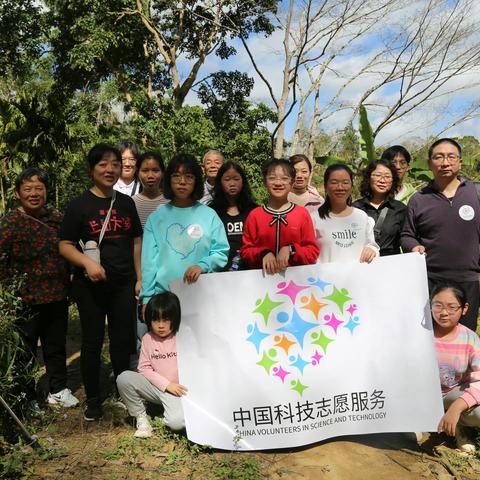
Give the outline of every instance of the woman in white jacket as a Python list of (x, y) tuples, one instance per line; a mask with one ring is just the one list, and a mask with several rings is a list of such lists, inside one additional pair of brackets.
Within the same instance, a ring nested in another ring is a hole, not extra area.
[(318, 263), (357, 261), (370, 263), (378, 253), (379, 249), (374, 237), (374, 225), (372, 220), (361, 210), (351, 206), (351, 198), (353, 182), (353, 173), (349, 167), (341, 163), (330, 165), (324, 173), (324, 183), (326, 196), (325, 201), (312, 215), (316, 238), (320, 248)]

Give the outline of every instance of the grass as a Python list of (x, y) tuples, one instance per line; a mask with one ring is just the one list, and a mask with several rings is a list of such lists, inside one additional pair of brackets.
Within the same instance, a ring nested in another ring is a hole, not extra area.
[(173, 433), (164, 427), (160, 419), (154, 419), (152, 423), (154, 427), (154, 436), (146, 439), (137, 439), (132, 436), (133, 430), (120, 436), (113, 448), (99, 452), (99, 458), (108, 461), (116, 461), (132, 470), (151, 474), (153, 479), (158, 475), (178, 475), (178, 478), (198, 478), (216, 480), (224, 479), (239, 480), (255, 480), (263, 478), (261, 474), (262, 466), (258, 459), (248, 454), (231, 454), (214, 453), (212, 449), (198, 445), (189, 441), (185, 436)]

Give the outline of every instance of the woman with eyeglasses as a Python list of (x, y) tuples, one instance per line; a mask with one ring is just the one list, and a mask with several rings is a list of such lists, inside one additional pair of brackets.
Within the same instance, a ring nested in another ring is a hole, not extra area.
[(431, 306), (435, 344), (445, 411), (444, 415), (439, 422), (438, 431), (443, 432), (450, 436), (455, 436), (458, 448), (468, 453), (475, 453), (475, 443), (473, 438), (469, 438), (467, 427), (480, 427), (480, 339), (476, 333), (459, 323), (466, 313), (469, 307), (465, 291), (461, 286), (452, 282), (442, 282), (433, 288), (431, 295)]
[(397, 189), (398, 181), (397, 171), (393, 165), (387, 161), (382, 159), (377, 161), (373, 161), (362, 171), (362, 180), (360, 188), (362, 198), (353, 203), (353, 206), (366, 212), (368, 216), (372, 218), (375, 224), (374, 229), (375, 240), (380, 248), (380, 256), (392, 255), (401, 253), (400, 244), (400, 236), (403, 226), (406, 214), (406, 206), (402, 203), (394, 199), (395, 193)]
[(400, 145), (395, 145), (386, 149), (382, 154), (381, 159), (390, 163), (395, 167), (398, 177), (398, 183), (395, 190), (395, 199), (407, 205), (410, 199), (416, 192), (415, 187), (411, 184), (404, 181), (408, 171), (410, 168), (411, 156), (406, 148)]
[(139, 193), (141, 189), (141, 184), (138, 178), (137, 171), (137, 166), (136, 166), (139, 155), (139, 150), (135, 143), (130, 141), (123, 141), (117, 147), (120, 152), (122, 160), (122, 168), (120, 176), (117, 182), (114, 186), (114, 189), (120, 192), (133, 197), (135, 195)]
[(378, 254), (379, 248), (375, 241), (373, 229), (373, 220), (363, 211), (351, 205), (351, 200), (353, 181), (353, 172), (348, 166), (339, 163), (330, 165), (324, 172), (324, 186), (326, 195), (325, 202), (316, 212), (312, 213), (312, 217), (314, 225), (316, 240), (320, 247), (319, 263), (357, 261), (370, 263)]
[(148, 217), (144, 232), (142, 248), (142, 288), (140, 293), (144, 307), (153, 295), (169, 290), (169, 282), (182, 277), (185, 282), (190, 284), (197, 281), (200, 274), (221, 271), (228, 261), (229, 246), (223, 223), (213, 209), (199, 202), (203, 194), (203, 184), (202, 171), (194, 156), (186, 154), (178, 154), (168, 163), (164, 179), (164, 196), (171, 202), (161, 206)]

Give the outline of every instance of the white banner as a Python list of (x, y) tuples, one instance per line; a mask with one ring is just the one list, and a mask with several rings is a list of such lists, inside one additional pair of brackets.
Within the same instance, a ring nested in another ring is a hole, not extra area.
[(381, 432), (435, 431), (443, 412), (428, 300), (428, 290), (424, 257), (418, 254), (406, 254), (376, 259), (370, 264), (351, 263), (318, 265), (288, 268), (285, 275), (263, 276), (260, 270), (202, 275), (196, 284), (186, 286), (180, 281), (171, 282), (172, 290), (180, 297), (183, 318), (177, 340), (180, 382), (190, 390), (183, 401), (188, 438), (197, 443), (224, 449), (252, 450), (300, 446), (335, 436)]

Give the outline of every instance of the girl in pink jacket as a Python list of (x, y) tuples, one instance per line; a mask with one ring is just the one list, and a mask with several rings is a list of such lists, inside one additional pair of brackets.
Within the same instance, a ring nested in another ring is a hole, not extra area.
[(166, 292), (152, 296), (146, 307), (145, 314), (145, 321), (148, 327), (148, 333), (143, 337), (138, 366), (138, 372), (124, 371), (117, 379), (118, 390), (131, 416), (136, 418), (136, 428), (135, 437), (144, 438), (152, 436), (152, 428), (146, 413), (144, 401), (162, 405), (164, 409), (164, 424), (173, 430), (178, 431), (185, 428), (185, 423), (182, 405), (180, 397), (187, 394), (187, 389), (179, 383), (178, 374), (176, 344), (176, 333), (179, 329), (181, 316), (180, 304), (177, 296), (170, 292)]

